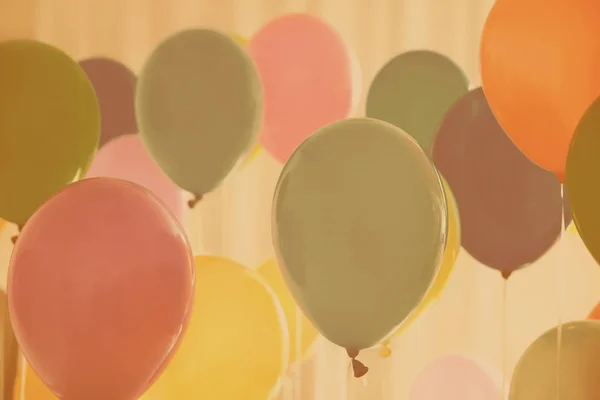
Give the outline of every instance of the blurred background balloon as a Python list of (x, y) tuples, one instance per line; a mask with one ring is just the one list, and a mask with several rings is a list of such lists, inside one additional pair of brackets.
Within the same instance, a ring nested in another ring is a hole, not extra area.
[(597, 99), (586, 112), (579, 123), (575, 131), (568, 155), (566, 167), (566, 188), (572, 208), (574, 221), (578, 232), (585, 245), (597, 262), (600, 262), (600, 209), (598, 205), (600, 201), (600, 190), (596, 184), (600, 167), (600, 139), (599, 135), (600, 129), (600, 99)]
[(193, 257), (182, 228), (157, 198), (142, 187), (129, 182), (108, 178), (94, 178), (74, 183), (59, 192), (41, 207), (23, 229), (14, 249), (10, 264), (7, 284), (11, 319), (16, 336), (26, 358), (43, 382), (62, 399), (117, 400), (133, 400), (141, 395), (166, 366), (186, 326), (191, 309), (194, 286)]
[[(485, 265), (498, 270), (506, 277), (516, 270), (534, 262), (550, 249), (560, 235), (563, 209), (560, 184), (552, 173), (540, 168), (523, 155), (501, 128), (489, 107), (482, 89), (478, 88), (470, 92), (450, 109), (441, 124), (432, 149), (433, 160), (455, 195), (461, 219), (462, 245), (472, 256)], [(570, 213), (567, 205), (565, 211), (566, 226), (570, 221)]]
[(439, 176), (428, 157), (411, 137), (393, 125), (373, 119), (362, 118), (339, 121), (324, 127), (300, 145), (281, 172), (274, 197), (272, 229), (275, 253), (284, 278), (297, 303), (318, 330), (332, 342), (353, 352), (373, 346), (390, 334), (420, 303), (432, 283), (441, 261), (446, 240), (447, 218), (443, 189)]
[(40, 205), (57, 191), (82, 176), (90, 165), (97, 147), (100, 130), (99, 106), (92, 86), (82, 68), (61, 50), (39, 42), (24, 40), (0, 42), (0, 135), (0, 187), (2, 191), (0, 198), (0, 217), (22, 227)]
[(352, 60), (348, 48), (339, 34), (325, 22), (313, 16), (305, 14), (287, 14), (274, 19), (262, 27), (250, 40), (249, 51), (258, 68), (265, 91), (265, 116), (261, 142), (266, 150), (280, 162), (286, 162), (297, 146), (306, 138), (322, 126), (350, 115), (353, 105), (353, 81)]
[(373, 80), (368, 92), (366, 102), (366, 116), (389, 122), (399, 127), (415, 138), (424, 150), (429, 154), (433, 139), (442, 120), (448, 109), (468, 91), (469, 83), (465, 74), (455, 63), (448, 58), (433, 51), (420, 50), (406, 52), (395, 57), (382, 67)]
[(310, 322), (297, 307), (284, 281), (275, 259), (266, 262), (258, 268), (257, 272), (265, 281), (274, 292), (284, 312), (287, 322), (289, 338), (289, 350), (290, 358), (289, 363), (291, 364), (304, 357), (308, 352), (315, 340), (318, 334), (316, 330)]
[(491, 107), (500, 124), (519, 149), (536, 164), (557, 174), (559, 180), (563, 180), (568, 149), (576, 126), (587, 108), (600, 94), (600, 80), (597, 72), (600, 68), (600, 53), (594, 50), (600, 46), (600, 2), (587, 0), (566, 1), (562, 0), (497, 0), (491, 9), (484, 26), (481, 42), (480, 62), (483, 87)]
[(2, 353), (0, 359), (0, 391), (2, 394), (0, 398), (3, 400), (10, 400), (19, 399), (16, 397), (12, 397), (13, 386), (18, 372), (17, 362), (19, 354), (17, 342), (10, 322), (9, 315), (8, 303), (6, 294), (0, 290), (0, 319), (2, 326)]
[[(419, 374), (411, 390), (409, 400), (501, 400), (502, 396), (498, 384), (475, 362), (465, 357), (457, 355), (448, 355), (437, 359), (430, 364)], [(535, 398), (546, 399), (546, 397), (531, 397), (530, 400)]]
[[(509, 396), (509, 400), (528, 400), (535, 399), (560, 400), (564, 399), (575, 400), (596, 400), (600, 391), (600, 381), (597, 376), (600, 366), (600, 321), (578, 321), (565, 324), (561, 327), (555, 327), (543, 334), (530, 345), (521, 357), (513, 373)], [(560, 347), (557, 343), (560, 336)]]
[(108, 177), (126, 180), (137, 184), (147, 189), (159, 197), (179, 221), (183, 223), (183, 202), (181, 190), (171, 181), (149, 155), (138, 134), (127, 134), (114, 138), (100, 149), (89, 170), (86, 177)]
[(287, 328), (283, 311), (273, 293), (257, 274), (246, 267), (224, 258), (207, 256), (195, 256), (197, 282), (194, 308), (188, 330), (179, 350), (163, 375), (143, 397), (144, 400), (162, 400), (167, 399), (190, 400), (204, 399), (225, 400), (265, 400), (278, 389), (278, 385), (287, 367), (289, 358)]
[(112, 139), (121, 135), (138, 132), (135, 118), (134, 103), (134, 97), (137, 78), (132, 71), (118, 61), (106, 58), (90, 58), (80, 62), (81, 67), (83, 68), (92, 84), (99, 102), (101, 119), (101, 131), (99, 143), (99, 149)]
[(431, 306), (440, 296), (445, 288), (456, 263), (457, 258), (461, 247), (461, 232), (460, 219), (455, 199), (449, 186), (445, 179), (441, 177), (446, 198), (448, 221), (448, 227), (447, 236), (443, 258), (439, 269), (435, 276), (434, 280), (425, 297), (410, 316), (398, 327), (393, 336), (398, 336)]
[(136, 95), (136, 113), (141, 136), (152, 157), (178, 186), (199, 197), (215, 189), (238, 163), (243, 156), (251, 151), (257, 141), (263, 115), (263, 98), (259, 76), (249, 56), (235, 40), (219, 32), (203, 29), (194, 29), (179, 32), (169, 37), (157, 47), (146, 62), (139, 77)]

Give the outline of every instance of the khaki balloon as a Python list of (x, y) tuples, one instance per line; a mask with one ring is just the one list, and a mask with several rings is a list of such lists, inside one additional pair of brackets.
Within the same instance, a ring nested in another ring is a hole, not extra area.
[(273, 237), (276, 256), (285, 280), (298, 305), (321, 333), (331, 341), (349, 350), (359, 350), (373, 346), (390, 335), (401, 322), (409, 316), (423, 299), (431, 285), (441, 262), (446, 240), (447, 223), (446, 204), (440, 178), (428, 157), (410, 136), (398, 128), (385, 122), (367, 118), (341, 120), (323, 127), (302, 143), (287, 162), (279, 178), (273, 204)]
[(532, 343), (522, 356), (514, 371), (511, 383), (509, 395), (509, 400), (598, 400), (600, 392), (600, 380), (598, 376), (600, 369), (600, 321), (580, 321), (563, 324), (559, 347), (558, 345), (559, 326), (549, 330)]
[(240, 44), (230, 36), (206, 29), (194, 29), (180, 32), (168, 38), (156, 48), (144, 66), (138, 80), (136, 96), (136, 116), (141, 136), (152, 157), (178, 186), (198, 196), (211, 192), (218, 186), (245, 155), (249, 154), (257, 141), (263, 114), (263, 96), (258, 74), (253, 63)]
[(600, 167), (600, 99), (597, 99), (588, 109), (581, 119), (573, 136), (566, 163), (566, 189), (571, 205), (576, 229), (587, 248), (596, 261), (600, 263), (600, 209), (598, 205), (600, 198), (600, 190), (597, 184), (598, 174)]
[(415, 138), (427, 153), (429, 151), (439, 125), (448, 109), (467, 92), (469, 83), (465, 74), (453, 61), (443, 55), (432, 51), (420, 50), (406, 52), (395, 57), (382, 67), (373, 80), (368, 92), (366, 102), (366, 116), (389, 122), (399, 127)]

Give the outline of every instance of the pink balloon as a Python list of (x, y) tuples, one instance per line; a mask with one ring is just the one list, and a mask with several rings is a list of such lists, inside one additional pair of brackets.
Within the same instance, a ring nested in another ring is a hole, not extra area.
[(321, 20), (309, 15), (301, 14), (289, 14), (276, 19), (265, 26), (252, 37), (249, 44), (249, 51), (257, 66), (263, 83), (265, 99), (265, 111), (264, 128), (261, 141), (265, 149), (281, 162), (285, 162), (300, 143), (319, 128), (334, 121), (348, 117), (353, 107), (353, 72), (352, 57), (341, 36), (331, 27)]
[(126, 134), (113, 139), (105, 144), (98, 152), (88, 172), (86, 177), (111, 177), (126, 180), (142, 186), (158, 196), (168, 207), (179, 221), (183, 221), (183, 213), (182, 192), (166, 175), (162, 170), (153, 160), (143, 145), (139, 135), (133, 134)]
[(68, 186), (45, 203), (27, 222), (16, 243), (10, 263), (7, 286), (11, 321), (22, 351), (37, 374), (61, 400), (133, 400), (138, 398), (160, 374), (172, 356), (188, 322), (193, 300), (195, 271), (192, 253), (182, 228), (157, 198), (142, 187), (129, 182), (108, 178), (84, 179)]
[(501, 400), (501, 392), (491, 377), (474, 362), (461, 356), (451, 355), (439, 358), (422, 371), (414, 384), (410, 396), (410, 400)]

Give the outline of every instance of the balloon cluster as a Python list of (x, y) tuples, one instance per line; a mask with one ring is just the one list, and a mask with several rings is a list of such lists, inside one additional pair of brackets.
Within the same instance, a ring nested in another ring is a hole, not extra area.
[[(473, 257), (508, 279), (514, 272), (536, 261), (554, 244), (572, 217), (591, 254), (600, 261), (598, 192), (590, 182), (600, 163), (600, 88), (594, 79), (600, 64), (600, 55), (592, 50), (599, 39), (600, 6), (588, 0), (517, 0), (497, 0), (485, 25), (481, 48), (482, 87), (471, 90), (465, 74), (448, 58), (432, 51), (411, 51), (396, 56), (378, 72), (366, 93), (366, 117), (349, 118), (357, 101), (356, 61), (338, 33), (323, 21), (301, 13), (282, 16), (262, 27), (249, 41), (208, 29), (188, 29), (168, 37), (150, 54), (138, 76), (116, 61), (98, 58), (76, 62), (60, 50), (39, 42), (19, 40), (0, 43), (0, 217), (20, 227), (11, 258), (7, 287), (12, 329), (31, 370), (24, 390), (64, 400), (199, 398), (264, 400), (276, 393), (286, 368), (305, 355), (318, 333), (346, 350), (356, 378), (369, 372), (359, 358), (362, 349), (387, 345), (439, 297), (450, 278), (461, 246)], [(263, 149), (284, 164), (276, 187), (271, 221), (275, 258), (254, 271), (225, 258), (193, 255), (181, 224), (184, 212), (182, 190), (190, 192), (189, 208), (193, 208), (237, 168), (246, 164)], [(531, 345), (516, 368), (510, 391), (511, 400), (552, 397), (559, 379), (561, 397), (577, 400), (595, 399), (597, 380), (576, 371), (599, 369), (600, 322), (582, 321), (551, 330)], [(434, 399), (441, 392), (464, 399), (500, 398), (496, 386), (475, 362), (451, 355), (425, 369), (410, 395), (415, 399)], [(556, 363), (558, 337), (566, 346)]]

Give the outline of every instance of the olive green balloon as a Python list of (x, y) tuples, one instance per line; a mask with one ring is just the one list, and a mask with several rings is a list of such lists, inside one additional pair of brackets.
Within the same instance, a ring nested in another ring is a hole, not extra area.
[(414, 140), (400, 129), (385, 122), (367, 118), (342, 120), (321, 128), (298, 147), (284, 167), (277, 184), (273, 207), (273, 238), (276, 255), (285, 280), (297, 303), (318, 330), (331, 341), (347, 349), (358, 350), (373, 346), (391, 334), (415, 309), (425, 296), (438, 270), (445, 246), (447, 227), (447, 206), (440, 178), (430, 160)]
[(242, 47), (228, 35), (205, 29), (194, 29), (180, 32), (168, 38), (156, 48), (144, 65), (138, 80), (136, 96), (136, 115), (142, 139), (152, 157), (178, 186), (196, 195), (202, 195), (215, 189), (239, 162), (241, 157), (250, 152), (257, 141), (263, 113), (263, 95), (258, 73), (253, 63)]
[(85, 175), (95, 155), (100, 135), (100, 110), (94, 89), (85, 72), (76, 61), (59, 49), (40, 42), (28, 40), (12, 40), (0, 43), (0, 217), (22, 227), (43, 203), (59, 190)]
[(368, 91), (366, 102), (366, 116), (389, 122), (399, 127), (415, 138), (424, 150), (429, 152), (433, 139), (446, 112), (452, 105), (468, 92), (468, 80), (463, 71), (447, 57), (432, 51), (411, 51), (399, 55), (390, 60), (376, 75)]
[(598, 400), (600, 392), (600, 322), (588, 320), (563, 324), (559, 347), (558, 343), (559, 331), (558, 327), (551, 329), (535, 340), (523, 354), (514, 371), (510, 387), (509, 400)]

